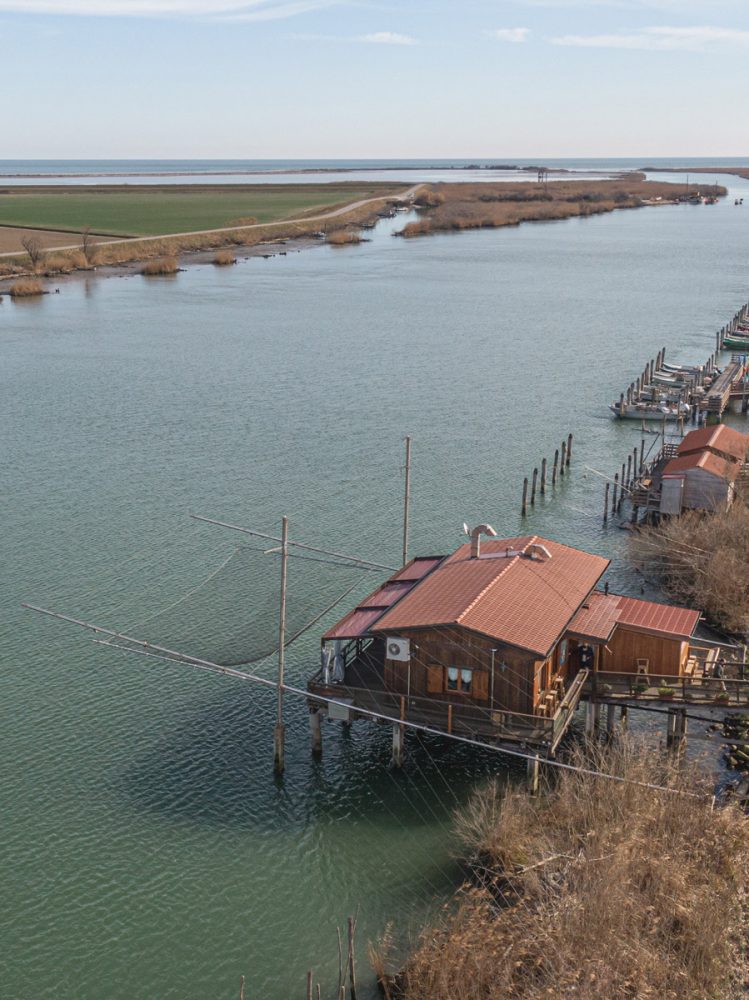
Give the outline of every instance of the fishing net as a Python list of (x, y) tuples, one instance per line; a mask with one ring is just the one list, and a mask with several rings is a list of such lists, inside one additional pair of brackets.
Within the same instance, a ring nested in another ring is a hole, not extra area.
[[(167, 606), (142, 618), (127, 629), (129, 634), (154, 644), (227, 666), (237, 666), (257, 663), (277, 651), (279, 639), (279, 615), (281, 580), (281, 557), (279, 552), (242, 545), (229, 554), (206, 579)], [(287, 573), (286, 622), (286, 646), (305, 633), (348, 595), (360, 588), (373, 589), (386, 573), (327, 557), (289, 552)]]

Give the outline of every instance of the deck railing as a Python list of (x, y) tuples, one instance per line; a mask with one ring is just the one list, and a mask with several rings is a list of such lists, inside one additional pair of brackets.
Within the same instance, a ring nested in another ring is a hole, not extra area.
[(603, 701), (608, 697), (628, 697), (646, 700), (692, 702), (745, 707), (749, 705), (749, 680), (730, 677), (696, 676), (679, 676), (651, 673), (646, 674), (609, 672), (598, 671), (587, 683), (585, 693)]

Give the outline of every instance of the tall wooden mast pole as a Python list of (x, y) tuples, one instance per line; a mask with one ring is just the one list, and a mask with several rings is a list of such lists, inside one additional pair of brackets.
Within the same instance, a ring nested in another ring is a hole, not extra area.
[(287, 572), (288, 552), (288, 519), (285, 515), (282, 520), (281, 555), (281, 578), (279, 622), (278, 670), (277, 689), (277, 718), (274, 733), (274, 770), (279, 774), (284, 771), (284, 744), (285, 728), (283, 722), (283, 700), (285, 653), (286, 607)]
[(405, 479), (404, 508), (403, 537), (403, 565), (405, 566), (408, 561), (408, 545), (409, 523), (410, 491), (411, 451), (411, 437), (407, 436), (405, 440), (406, 448)]

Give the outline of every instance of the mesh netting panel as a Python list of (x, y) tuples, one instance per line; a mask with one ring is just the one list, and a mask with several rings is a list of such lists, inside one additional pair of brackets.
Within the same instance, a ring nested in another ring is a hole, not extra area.
[[(228, 666), (256, 663), (277, 651), (280, 595), (281, 560), (279, 553), (266, 553), (258, 549), (243, 547), (237, 549), (205, 582), (168, 607), (142, 619), (131, 633), (156, 644)], [(330, 559), (290, 553), (287, 572), (286, 639), (288, 644), (352, 591), (363, 585), (373, 589), (384, 574)]]

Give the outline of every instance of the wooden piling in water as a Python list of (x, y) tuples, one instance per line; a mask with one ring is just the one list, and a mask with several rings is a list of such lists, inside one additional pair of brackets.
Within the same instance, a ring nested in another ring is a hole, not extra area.
[(631, 474), (632, 464), (632, 455), (628, 453), (627, 462), (627, 475), (626, 479), (628, 491), (631, 491), (632, 485), (632, 478)]
[(541, 465), (541, 470), (540, 491), (541, 495), (545, 495), (546, 488), (547, 472), (547, 459), (543, 457)]
[(553, 465), (552, 476), (552, 486), (556, 485), (558, 469), (559, 457), (559, 451), (558, 448), (555, 452)]
[(569, 432), (567, 440), (567, 449), (566, 464), (569, 468), (570, 464), (572, 455), (573, 434)]
[(618, 484), (619, 480), (618, 473), (616, 473), (614, 478), (613, 495), (611, 510), (612, 517), (616, 513), (617, 509), (617, 498)]
[(644, 468), (644, 456), (645, 440), (643, 437), (641, 440), (640, 451), (639, 470), (639, 474), (642, 475)]
[(521, 509), (521, 516), (525, 517), (527, 513), (527, 501), (528, 483), (528, 479), (529, 478), (525, 477), (523, 483), (523, 487)]
[(622, 463), (621, 471), (620, 486), (620, 495), (618, 509), (620, 511), (622, 502), (624, 498), (625, 488), (625, 465), (626, 464)]
[(603, 523), (606, 524), (608, 519), (609, 493), (610, 487), (609, 482), (606, 482), (605, 486), (604, 503), (603, 519)]
[(566, 463), (566, 442), (563, 441), (561, 447), (560, 475), (562, 478), (565, 474), (564, 470)]
[(535, 502), (536, 492), (538, 473), (538, 468), (533, 469), (532, 479), (531, 496), (530, 500), (531, 506), (535, 506)]

